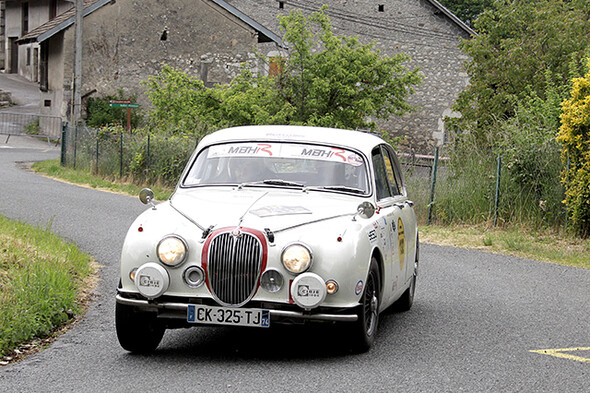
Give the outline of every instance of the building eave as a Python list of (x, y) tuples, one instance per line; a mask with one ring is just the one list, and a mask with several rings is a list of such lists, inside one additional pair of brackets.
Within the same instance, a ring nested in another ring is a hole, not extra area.
[[(50, 38), (56, 34), (64, 30), (75, 23), (75, 7), (72, 7), (55, 18), (37, 27), (26, 34), (17, 41), (18, 44), (24, 44), (32, 42), (36, 42), (40, 43)], [(83, 15), (85, 17), (105, 5), (111, 2), (111, 0), (86, 0)]]
[(454, 14), (438, 1), (436, 0), (428, 0), (432, 5), (444, 14), (463, 30), (471, 36), (475, 36), (477, 34), (473, 29)]

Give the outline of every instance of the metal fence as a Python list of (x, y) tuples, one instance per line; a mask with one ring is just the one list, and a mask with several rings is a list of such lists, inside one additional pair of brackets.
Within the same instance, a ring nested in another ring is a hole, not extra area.
[(149, 182), (158, 181), (168, 185), (174, 185), (199, 140), (183, 136), (172, 136), (154, 135), (138, 132), (126, 132), (122, 127), (111, 127), (91, 128), (84, 126), (75, 127), (69, 124), (64, 129), (62, 140), (62, 152), (61, 161), (62, 165), (109, 177), (128, 178)]
[(6, 135), (6, 144), (11, 136), (22, 135), (26, 135), (42, 137), (49, 139), (60, 140), (62, 135), (63, 123), (61, 117), (36, 114), (29, 114), (0, 111), (0, 135)]
[[(528, 184), (510, 172), (511, 164), (503, 160), (500, 154), (489, 152), (478, 153), (468, 161), (452, 164), (448, 150), (436, 148), (430, 156), (398, 152), (410, 197), (415, 203), (415, 210), (422, 223), (429, 224), (432, 220), (444, 222), (492, 222), (496, 225), (500, 222), (523, 222), (535, 220), (548, 224), (559, 224), (565, 221), (566, 213), (562, 203), (565, 195), (559, 179), (560, 167), (537, 173), (547, 177), (540, 182)], [(151, 135), (139, 132), (126, 132), (120, 127), (105, 127), (97, 129), (65, 127), (62, 142), (62, 164), (93, 173), (118, 178), (125, 178), (149, 184), (159, 183), (174, 186), (198, 140), (184, 136)]]

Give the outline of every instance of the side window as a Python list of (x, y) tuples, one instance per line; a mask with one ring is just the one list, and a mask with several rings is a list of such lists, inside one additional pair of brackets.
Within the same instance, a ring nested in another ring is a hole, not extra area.
[(401, 195), (401, 184), (395, 163), (395, 162), (389, 149), (384, 148), (383, 151), (384, 153), (385, 165), (387, 172), (387, 176), (391, 187), (391, 191), (393, 195)]
[(386, 198), (391, 197), (391, 191), (388, 184), (387, 175), (387, 171), (383, 155), (381, 149), (378, 147), (373, 150), (372, 155), (372, 162), (373, 162), (377, 199), (380, 200)]

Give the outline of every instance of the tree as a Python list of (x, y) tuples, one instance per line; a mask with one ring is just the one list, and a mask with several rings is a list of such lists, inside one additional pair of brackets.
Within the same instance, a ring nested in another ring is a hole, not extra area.
[(463, 21), (469, 25), (473, 25), (473, 23), (482, 12), (487, 9), (492, 7), (493, 0), (441, 0), (440, 2)]
[(590, 59), (588, 65), (589, 72), (583, 77), (574, 79), (570, 98), (563, 103), (563, 113), (561, 117), (561, 127), (557, 139), (562, 145), (562, 160), (567, 168), (562, 173), (562, 182), (566, 188), (566, 196), (565, 203), (572, 221), (572, 225), (577, 234), (583, 237), (590, 237)]
[(586, 0), (502, 0), (494, 2), (494, 7), (483, 12), (476, 21), (475, 30), (480, 34), (462, 43), (462, 48), (471, 57), (466, 66), (471, 81), (470, 86), (461, 94), (454, 107), (462, 114), (461, 128), (478, 134), (480, 144), (485, 147), (494, 136), (487, 133), (496, 121), (513, 117), (518, 102), (533, 92), (541, 99), (545, 98), (546, 74), (550, 71), (555, 85), (562, 87), (563, 97), (573, 74), (579, 75), (587, 48), (590, 46), (590, 6)]
[(326, 7), (306, 18), (298, 9), (281, 18), (280, 23), (285, 32), (284, 38), (289, 48), (278, 74), (265, 76), (256, 75), (246, 68), (229, 85), (206, 88), (200, 81), (168, 66), (164, 66), (160, 75), (152, 77), (146, 82), (148, 93), (154, 107), (152, 118), (160, 123), (179, 128), (204, 124), (209, 128), (216, 128), (252, 124), (293, 124), (376, 130), (375, 119), (386, 119), (393, 115), (400, 115), (412, 109), (406, 100), (421, 79), (418, 69), (407, 71), (403, 64), (410, 59), (405, 55), (385, 56), (375, 49), (373, 44), (364, 45), (355, 37), (336, 36), (325, 13)]

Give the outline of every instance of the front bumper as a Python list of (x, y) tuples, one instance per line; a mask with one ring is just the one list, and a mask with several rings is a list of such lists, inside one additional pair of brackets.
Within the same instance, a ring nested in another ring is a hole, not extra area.
[[(354, 309), (338, 310), (334, 312), (327, 312), (321, 309), (309, 311), (287, 310), (285, 305), (273, 303), (264, 303), (256, 306), (258, 308), (268, 309), (271, 317), (271, 321), (281, 323), (301, 323), (306, 321), (329, 322), (354, 322), (358, 320), (358, 316)], [(161, 299), (149, 300), (136, 296), (136, 294), (119, 291), (116, 297), (116, 302), (123, 305), (132, 306), (138, 309), (158, 313), (158, 318), (182, 320), (186, 321), (189, 304), (196, 304), (184, 301), (184, 299)]]

